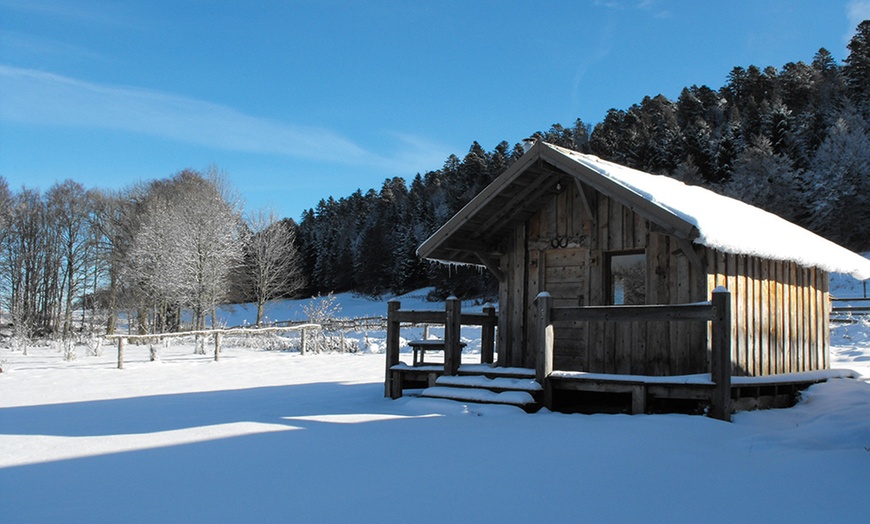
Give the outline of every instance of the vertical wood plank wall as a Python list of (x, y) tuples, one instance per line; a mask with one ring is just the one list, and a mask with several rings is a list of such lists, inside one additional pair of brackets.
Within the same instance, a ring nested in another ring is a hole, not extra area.
[(830, 304), (828, 273), (820, 269), (801, 267), (794, 263), (770, 260), (742, 255), (722, 254), (711, 249), (706, 253), (709, 270), (708, 285), (711, 289), (724, 284), (732, 293), (732, 312), (734, 321), (732, 327), (733, 374), (754, 376), (826, 369), (829, 365), (829, 340), (828, 319)]
[[(501, 292), (501, 301), (500, 347), (507, 348), (505, 361), (510, 365), (534, 367), (536, 354), (534, 297), (541, 291), (548, 291), (553, 297), (555, 306), (606, 305), (610, 296), (604, 280), (607, 253), (645, 249), (647, 254), (647, 302), (660, 304), (694, 302), (708, 299), (706, 272), (691, 264), (674, 239), (651, 228), (647, 220), (623, 205), (603, 195), (587, 190), (587, 198), (593, 208), (589, 217), (579, 197), (579, 188), (572, 182), (506, 241), (502, 267), (509, 268)], [(707, 371), (706, 327), (701, 323), (665, 322), (636, 322), (624, 324), (597, 322), (564, 322), (555, 326), (555, 364), (558, 369), (610, 373), (661, 375), (698, 373)], [(562, 243), (553, 248), (553, 238)]]
[[(676, 239), (658, 230), (655, 225), (622, 204), (587, 188), (585, 192), (592, 210), (585, 210), (576, 184), (569, 182), (559, 194), (503, 241), (501, 265), (506, 277), (500, 288), (498, 344), (500, 365), (534, 367), (536, 355), (534, 298), (541, 291), (551, 292), (556, 306), (606, 305), (609, 298), (604, 279), (608, 253), (644, 249), (646, 254), (647, 304), (676, 304), (709, 300), (712, 290), (721, 284), (731, 290), (733, 319), (732, 332), (734, 373), (740, 375), (762, 375), (828, 368), (828, 345), (829, 277), (825, 271), (753, 257), (724, 254), (701, 246), (693, 246), (703, 268), (686, 256)], [(563, 323), (555, 326), (555, 369), (624, 374), (675, 375), (708, 372), (709, 327), (699, 322), (636, 322), (624, 324), (592, 322), (588, 323)], [(553, 238), (562, 242), (554, 248)]]

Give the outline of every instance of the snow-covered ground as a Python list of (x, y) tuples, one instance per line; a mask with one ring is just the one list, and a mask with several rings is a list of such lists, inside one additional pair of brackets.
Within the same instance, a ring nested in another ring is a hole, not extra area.
[[(811, 387), (793, 409), (738, 413), (731, 424), (695, 415), (568, 415), (545, 412), (528, 415), (517, 409), (419, 398), (383, 399), (383, 332), (359, 333), (361, 353), (300, 355), (291, 351), (269, 351), (228, 343), (219, 362), (194, 354), (189, 342), (160, 348), (158, 362), (149, 362), (147, 346), (127, 346), (125, 370), (117, 370), (115, 349), (104, 345), (101, 356), (92, 356), (81, 346), (76, 360), (65, 362), (57, 348), (30, 348), (27, 355), (0, 347), (0, 522), (472, 522), (859, 522), (868, 520), (867, 495), (870, 490), (870, 384), (865, 380), (839, 379)], [(832, 333), (834, 367), (851, 368), (870, 378), (870, 324), (836, 326)], [(384, 315), (385, 303), (339, 295), (344, 316)], [(269, 316), (289, 319), (299, 302), (274, 306)], [(244, 309), (238, 308), (223, 320), (230, 326), (244, 322)], [(403, 307), (422, 307), (419, 294), (403, 298)], [(473, 331), (465, 334), (472, 348), (467, 358), (475, 359)]]

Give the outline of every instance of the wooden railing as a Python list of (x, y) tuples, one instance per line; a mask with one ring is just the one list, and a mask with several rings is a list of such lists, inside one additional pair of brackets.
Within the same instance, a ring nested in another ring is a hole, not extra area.
[[(730, 292), (720, 286), (713, 291), (711, 301), (693, 304), (628, 306), (553, 307), (553, 298), (546, 292), (540, 293), (535, 299), (538, 316), (537, 334), (538, 352), (536, 376), (539, 383), (544, 384), (546, 379), (554, 370), (554, 333), (553, 322), (564, 321), (599, 321), (622, 322), (651, 321), (712, 321), (710, 372), (715, 385), (711, 400), (711, 416), (723, 420), (730, 421), (731, 413), (730, 399), (731, 391), (731, 303)], [(545, 405), (551, 404), (551, 399), (545, 397)], [(550, 392), (545, 388), (548, 397)]]
[(457, 375), (461, 361), (460, 331), (462, 326), (481, 326), (481, 363), (494, 363), (495, 329), (498, 322), (494, 305), (486, 305), (481, 313), (461, 313), (461, 300), (451, 296), (446, 302), (444, 311), (432, 310), (402, 310), (400, 301), (388, 301), (385, 396), (395, 398), (401, 395), (392, 384), (391, 368), (399, 363), (400, 345), (400, 329), (402, 324), (421, 324), (444, 325), (444, 375)]

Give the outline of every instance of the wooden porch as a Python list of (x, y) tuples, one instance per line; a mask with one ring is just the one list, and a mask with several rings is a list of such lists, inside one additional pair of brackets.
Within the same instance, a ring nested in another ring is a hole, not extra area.
[[(555, 307), (549, 293), (540, 293), (535, 301), (536, 308), (535, 323), (537, 352), (537, 369), (498, 366), (494, 364), (497, 318), (494, 308), (488, 307), (481, 313), (462, 313), (459, 299), (448, 299), (445, 311), (403, 311), (397, 301), (388, 305), (388, 318), (385, 396), (396, 399), (406, 390), (414, 390), (422, 396), (480, 403), (511, 404), (532, 412), (542, 407), (555, 411), (588, 413), (607, 412), (649, 413), (670, 412), (701, 413), (730, 422), (732, 411), (792, 406), (800, 390), (829, 378), (850, 376), (848, 372), (829, 370), (756, 377), (734, 376), (731, 348), (731, 295), (725, 288), (716, 288), (710, 301), (690, 304), (666, 305), (580, 307)], [(562, 322), (700, 322), (709, 325), (709, 373), (663, 376), (594, 373), (554, 368), (555, 324)], [(444, 324), (444, 329), (444, 362), (417, 365), (400, 362), (400, 330), (403, 323)], [(480, 363), (462, 363), (459, 333), (463, 325), (482, 326), (482, 343)]]

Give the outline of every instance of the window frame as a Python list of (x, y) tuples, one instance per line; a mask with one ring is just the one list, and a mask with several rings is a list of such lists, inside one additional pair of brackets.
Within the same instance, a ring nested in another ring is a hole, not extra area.
[(624, 256), (630, 256), (643, 255), (643, 287), (644, 293), (642, 305), (648, 304), (647, 303), (648, 292), (647, 257), (646, 249), (641, 248), (639, 249), (621, 250), (609, 251), (605, 253), (604, 276), (603, 280), (605, 288), (604, 293), (606, 304), (611, 306), (630, 305), (640, 305), (642, 304), (615, 304), (615, 298), (614, 277), (612, 269), (613, 258)]

